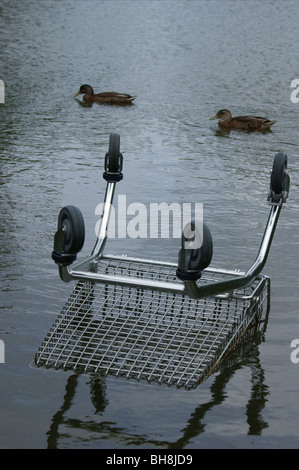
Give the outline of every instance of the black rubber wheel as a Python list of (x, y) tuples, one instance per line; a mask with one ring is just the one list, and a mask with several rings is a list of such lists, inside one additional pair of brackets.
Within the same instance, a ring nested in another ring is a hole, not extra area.
[(271, 176), (271, 189), (274, 193), (275, 194), (281, 194), (285, 188), (284, 187), (285, 177), (285, 173), (287, 166), (287, 155), (281, 152), (276, 154), (274, 158), (272, 171)]
[(203, 226), (202, 235), (194, 222), (187, 224), (182, 235), (182, 248), (188, 248), (189, 244), (191, 248), (194, 243), (196, 245), (202, 245), (197, 248), (191, 249), (191, 257), (189, 263), (188, 269), (195, 271), (201, 271), (208, 267), (211, 261), (213, 253), (213, 246), (212, 237), (209, 228), (204, 222), (202, 228)]
[(58, 221), (58, 230), (62, 229), (65, 233), (65, 239), (63, 249), (65, 253), (70, 254), (68, 253), (74, 254), (79, 252), (82, 248), (84, 243), (85, 235), (85, 229), (84, 220), (81, 211), (75, 206), (70, 205), (62, 208), (59, 214)]
[(107, 171), (112, 173), (116, 173), (121, 171), (121, 163), (120, 142), (120, 135), (118, 134), (110, 134), (109, 147), (108, 153), (107, 155), (108, 159), (107, 164)]

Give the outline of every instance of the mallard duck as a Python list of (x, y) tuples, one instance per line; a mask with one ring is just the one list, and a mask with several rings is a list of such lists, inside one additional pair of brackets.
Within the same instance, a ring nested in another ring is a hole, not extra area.
[(115, 92), (105, 92), (97, 94), (94, 94), (93, 88), (89, 85), (83, 84), (78, 92), (74, 95), (75, 97), (81, 94), (84, 94), (83, 99), (85, 102), (90, 103), (96, 102), (104, 104), (119, 105), (123, 106), (126, 105), (131, 105), (136, 96), (132, 96), (128, 94), (124, 94)]
[(210, 118), (211, 120), (215, 119), (219, 119), (218, 124), (219, 126), (231, 129), (241, 129), (249, 131), (262, 131), (269, 130), (272, 125), (277, 121), (273, 120), (271, 121), (268, 119), (263, 117), (251, 116), (242, 116), (232, 117), (230, 110), (222, 109), (214, 116)]

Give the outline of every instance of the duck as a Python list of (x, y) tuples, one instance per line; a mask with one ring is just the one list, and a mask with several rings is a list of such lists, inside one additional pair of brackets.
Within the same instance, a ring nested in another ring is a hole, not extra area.
[(268, 119), (263, 117), (253, 116), (242, 116), (232, 117), (231, 112), (226, 109), (222, 109), (214, 116), (210, 118), (210, 120), (219, 119), (218, 124), (221, 127), (232, 129), (241, 129), (249, 131), (256, 131), (254, 132), (270, 130), (270, 127), (277, 121)]
[(91, 86), (87, 84), (81, 85), (79, 91), (73, 96), (75, 97), (83, 93), (83, 100), (87, 103), (92, 103), (96, 102), (102, 104), (120, 105), (123, 106), (127, 105), (131, 105), (136, 96), (132, 96), (128, 94), (119, 93), (115, 92), (105, 92), (94, 94), (94, 90)]

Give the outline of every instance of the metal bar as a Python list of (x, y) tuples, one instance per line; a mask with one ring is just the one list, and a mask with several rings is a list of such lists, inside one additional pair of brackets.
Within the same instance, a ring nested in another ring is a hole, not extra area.
[(100, 220), (101, 220), (100, 225), (99, 231), (96, 243), (91, 254), (91, 256), (99, 257), (102, 253), (106, 242), (107, 237), (107, 233), (109, 221), (111, 210), (111, 206), (112, 206), (116, 182), (107, 182), (105, 196), (104, 198), (103, 209)]
[(272, 205), (268, 220), (260, 247), (255, 261), (243, 276), (202, 286), (193, 281), (184, 281), (186, 294), (194, 298), (200, 298), (204, 296), (210, 296), (246, 287), (248, 285), (256, 278), (263, 268), (266, 262), (277, 223), (282, 206), (276, 206)]
[[(125, 255), (116, 255), (108, 254), (102, 256), (102, 260), (114, 260), (130, 262), (136, 262), (141, 265), (145, 265), (149, 264), (155, 266), (167, 267), (172, 268), (175, 270), (177, 269), (177, 263), (157, 260), (140, 258), (132, 257)], [(211, 268), (210, 266), (205, 269), (205, 272), (217, 273), (221, 274), (239, 276), (243, 276), (245, 273), (245, 271), (236, 270), (219, 268)]]
[(81, 280), (98, 282), (104, 284), (108, 284), (125, 286), (153, 290), (160, 290), (166, 292), (170, 292), (183, 295), (185, 289), (183, 284), (166, 282), (160, 281), (148, 280), (140, 278), (136, 278), (125, 276), (120, 276), (104, 274), (90, 272), (80, 271), (71, 271), (70, 273), (73, 279)]
[[(96, 273), (70, 269), (69, 274), (73, 279), (82, 280), (89, 280), (97, 282), (118, 285), (136, 287), (180, 294), (186, 294), (193, 298), (199, 298), (218, 295), (245, 287), (254, 281), (265, 265), (281, 209), (281, 206), (271, 206), (271, 210), (260, 247), (255, 261), (249, 269), (244, 273), (238, 273), (237, 271), (231, 279), (202, 284), (195, 281), (184, 281), (184, 283), (175, 283), (138, 278), (126, 276), (120, 276)], [(153, 262), (158, 265), (163, 264), (158, 262)], [(102, 234), (106, 230), (104, 226)], [(131, 260), (140, 261), (134, 258)], [(101, 250), (101, 246), (99, 246), (99, 251)], [(169, 263), (170, 267), (173, 264)]]

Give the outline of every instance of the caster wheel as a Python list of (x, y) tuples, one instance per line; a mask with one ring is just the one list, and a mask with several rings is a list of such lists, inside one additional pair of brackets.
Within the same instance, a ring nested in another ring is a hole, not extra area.
[(110, 134), (109, 147), (108, 152), (106, 156), (106, 171), (110, 172), (111, 173), (117, 173), (121, 172), (122, 168), (122, 156), (120, 152), (120, 135), (116, 134)]
[(287, 156), (281, 152), (276, 154), (274, 158), (273, 167), (271, 175), (271, 189), (274, 193), (275, 194), (280, 194), (284, 191), (285, 187), (285, 174), (287, 167)]
[(191, 254), (188, 266), (188, 270), (197, 271), (201, 271), (208, 267), (211, 261), (213, 252), (213, 244), (211, 235), (210, 231), (208, 227), (204, 222), (202, 225), (202, 232), (197, 228), (195, 222), (190, 222), (192, 223), (187, 224), (183, 232), (182, 237), (182, 248), (191, 249)]
[(85, 235), (85, 229), (84, 220), (81, 211), (77, 207), (69, 205), (62, 208), (59, 214), (58, 221), (58, 230), (62, 229), (65, 234), (65, 238), (63, 247), (64, 253), (70, 254), (74, 254), (79, 252), (82, 248), (84, 243)]

